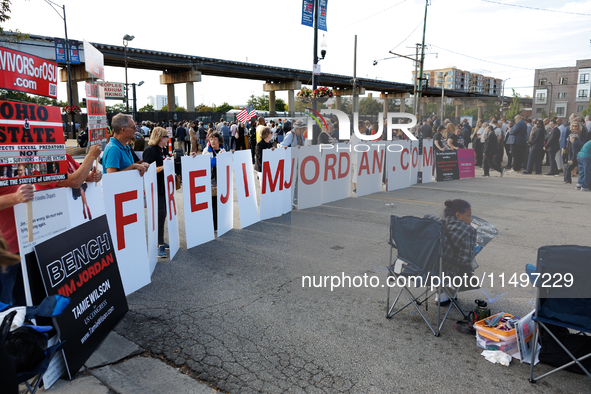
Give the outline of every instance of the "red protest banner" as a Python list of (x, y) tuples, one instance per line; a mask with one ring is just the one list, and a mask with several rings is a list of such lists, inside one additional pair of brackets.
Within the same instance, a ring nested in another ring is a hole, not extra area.
[(98, 84), (86, 83), (87, 110), (88, 120), (88, 129), (89, 145), (99, 144), (107, 141), (107, 124), (106, 107), (104, 87)]
[(67, 168), (64, 136), (60, 108), (23, 103), (0, 101), (0, 187), (6, 186), (62, 180), (67, 178)]
[(40, 58), (32, 55), (7, 48), (0, 48), (0, 89), (7, 89), (55, 98), (57, 97), (57, 90), (58, 70), (57, 63)]

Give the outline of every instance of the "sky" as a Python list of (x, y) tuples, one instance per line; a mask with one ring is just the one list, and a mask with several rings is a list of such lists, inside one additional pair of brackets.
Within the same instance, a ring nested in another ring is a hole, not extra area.
[[(54, 11), (47, 0), (12, 0), (10, 19), (3, 27), (37, 35), (64, 37), (64, 26), (60, 7), (65, 4), (68, 38), (121, 46), (124, 34), (136, 36), (128, 47), (161, 51), (306, 70), (311, 70), (313, 63), (313, 28), (301, 25), (302, 0), (262, 0), (252, 1), (222, 0), (112, 1), (56, 0), (60, 14)], [(425, 70), (451, 66), (505, 80), (505, 94), (510, 95), (512, 87), (521, 95), (533, 96), (534, 70), (540, 68), (574, 66), (577, 59), (591, 59), (590, 32), (591, 1), (520, 0), (431, 0), (427, 13), (425, 41), (426, 47)], [(320, 63), (322, 72), (352, 76), (354, 65), (354, 38), (357, 34), (357, 77), (411, 83), (412, 61), (403, 58), (380, 60), (391, 56), (388, 51), (414, 56), (414, 45), (422, 40), (425, 0), (329, 0), (327, 10), (327, 33), (319, 31), (319, 41), (327, 40), (327, 56)], [(236, 106), (245, 104), (251, 94), (263, 95), (263, 81), (251, 81), (202, 75), (202, 81), (195, 84), (195, 104), (219, 105), (225, 102)], [(137, 90), (138, 109), (148, 103), (147, 96), (166, 95), (166, 86), (159, 84), (159, 71), (128, 69), (128, 83), (145, 81)], [(124, 68), (107, 67), (105, 71), (106, 81), (125, 82)], [(186, 106), (185, 84), (177, 84), (175, 92), (181, 106)], [(58, 88), (58, 99), (66, 100), (66, 84), (62, 82)], [(277, 92), (277, 97), (287, 101), (287, 92)], [(83, 98), (83, 87), (80, 83), (79, 94)], [(549, 11), (536, 10), (522, 7), (542, 8)]]

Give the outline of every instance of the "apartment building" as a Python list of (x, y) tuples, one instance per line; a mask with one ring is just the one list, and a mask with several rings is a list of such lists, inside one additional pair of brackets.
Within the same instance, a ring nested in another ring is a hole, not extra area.
[[(496, 96), (502, 95), (502, 80), (480, 74), (458, 69), (455, 66), (446, 68), (433, 70), (424, 70), (423, 77), (428, 79), (428, 86), (432, 87), (449, 89), (488, 94)], [(412, 74), (413, 82), (415, 77), (415, 73), (413, 70)]]
[(534, 93), (533, 116), (539, 116), (543, 109), (547, 115), (554, 113), (559, 117), (565, 118), (574, 112), (578, 117), (589, 103), (590, 99), (591, 87), (590, 77), (591, 73), (591, 59), (577, 60), (575, 66), (571, 67), (536, 69), (534, 79)]

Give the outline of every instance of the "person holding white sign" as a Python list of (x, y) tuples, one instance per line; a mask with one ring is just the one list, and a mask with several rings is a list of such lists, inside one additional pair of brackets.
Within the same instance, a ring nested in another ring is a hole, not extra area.
[(217, 164), (217, 160), (216, 158), (219, 153), (226, 152), (221, 146), (223, 143), (223, 139), (222, 135), (218, 132), (212, 132), (209, 136), (209, 145), (203, 152), (204, 155), (211, 155), (211, 179), (212, 201), (212, 206), (214, 226), (214, 231), (217, 231)]
[(143, 154), (144, 162), (150, 164), (156, 161), (157, 181), (158, 205), (158, 258), (167, 258), (166, 250), (170, 246), (164, 242), (164, 224), (166, 219), (167, 211), (165, 194), (164, 173), (164, 159), (170, 158), (165, 149), (167, 147), (169, 138), (166, 129), (157, 126), (152, 132), (148, 145)]
[(120, 171), (139, 170), (141, 177), (148, 170), (149, 164), (140, 162), (135, 163), (131, 150), (128, 144), (134, 137), (136, 130), (135, 124), (131, 116), (119, 113), (113, 117), (111, 124), (113, 129), (113, 135), (105, 149), (102, 160), (103, 167), (106, 169), (106, 173), (112, 173)]

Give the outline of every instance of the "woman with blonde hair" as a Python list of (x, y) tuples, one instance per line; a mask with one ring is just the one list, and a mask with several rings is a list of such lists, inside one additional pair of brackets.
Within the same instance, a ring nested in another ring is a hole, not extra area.
[(156, 161), (157, 177), (158, 211), (158, 243), (159, 247), (158, 254), (159, 258), (167, 258), (166, 250), (169, 244), (164, 243), (164, 225), (167, 212), (165, 194), (165, 190), (163, 166), (163, 160), (169, 157), (166, 148), (169, 140), (168, 133), (163, 127), (155, 127), (151, 133), (148, 145), (143, 154), (143, 161), (150, 164)]

